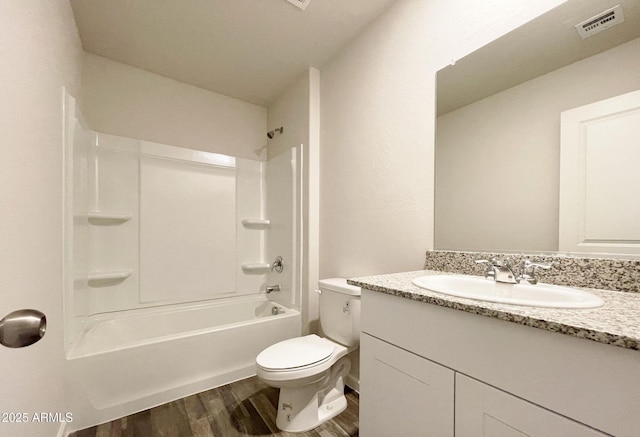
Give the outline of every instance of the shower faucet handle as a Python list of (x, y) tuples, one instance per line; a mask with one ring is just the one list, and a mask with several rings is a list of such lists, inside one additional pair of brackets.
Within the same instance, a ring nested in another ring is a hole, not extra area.
[(270, 268), (271, 271), (275, 271), (278, 273), (282, 273), (284, 269), (284, 265), (282, 256), (277, 256)]

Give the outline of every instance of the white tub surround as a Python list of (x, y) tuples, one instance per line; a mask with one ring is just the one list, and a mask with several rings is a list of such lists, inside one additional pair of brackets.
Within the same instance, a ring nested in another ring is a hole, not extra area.
[(247, 263), (261, 263), (267, 267), (265, 235), (270, 229), (247, 227), (241, 221), (248, 217), (262, 218), (265, 214), (265, 175), (267, 163), (92, 132), (71, 119), (66, 164), (66, 209), (67, 223), (66, 262), (67, 350), (71, 349), (87, 318), (94, 314), (163, 305), (257, 294), (263, 286), (269, 268), (248, 272), (241, 266)]

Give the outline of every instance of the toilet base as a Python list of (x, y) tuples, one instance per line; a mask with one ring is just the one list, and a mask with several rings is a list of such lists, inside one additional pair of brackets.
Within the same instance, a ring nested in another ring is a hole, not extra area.
[(316, 383), (290, 388), (282, 387), (280, 391), (276, 424), (280, 430), (290, 432), (303, 432), (314, 428), (331, 419), (346, 409), (347, 401), (344, 395), (344, 378), (348, 375), (351, 365), (348, 357), (343, 357), (335, 363), (322, 380)]

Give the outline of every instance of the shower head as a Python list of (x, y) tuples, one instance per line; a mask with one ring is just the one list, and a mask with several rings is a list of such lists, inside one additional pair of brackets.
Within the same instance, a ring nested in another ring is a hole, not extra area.
[(277, 133), (282, 134), (283, 132), (283, 127), (281, 127), (276, 129), (275, 129), (268, 132), (267, 135), (269, 139), (272, 139), (275, 135)]

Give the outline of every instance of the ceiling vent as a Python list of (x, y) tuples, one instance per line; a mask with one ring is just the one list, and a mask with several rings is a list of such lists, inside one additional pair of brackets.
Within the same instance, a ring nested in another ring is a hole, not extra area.
[(624, 14), (621, 5), (616, 6), (588, 19), (577, 25), (575, 27), (582, 39), (589, 37), (607, 29), (623, 22), (624, 20)]
[(290, 3), (294, 5), (303, 10), (305, 10), (311, 1), (312, 0), (286, 0)]

